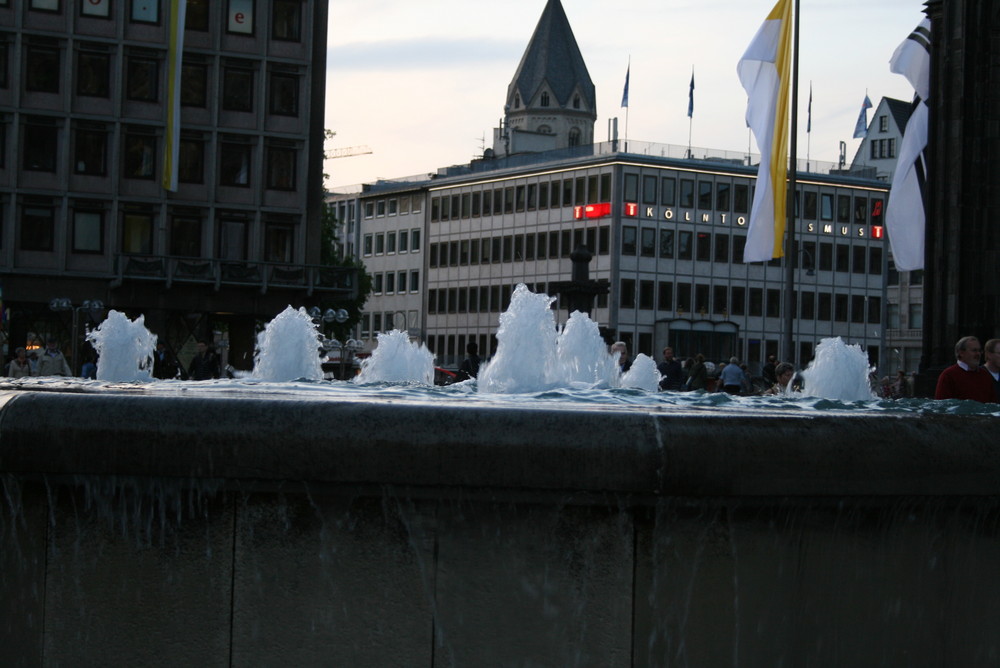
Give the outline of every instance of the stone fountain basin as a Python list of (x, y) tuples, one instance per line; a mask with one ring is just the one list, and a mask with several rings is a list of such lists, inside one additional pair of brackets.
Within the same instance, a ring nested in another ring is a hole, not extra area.
[(57, 383), (6, 384), (0, 391), (0, 665), (274, 665), (323, 666), (448, 665), (658, 666), (679, 665), (977, 665), (998, 652), (1000, 608), (1000, 461), (995, 416), (716, 408), (515, 404), (487, 398), (438, 397), (433, 401), (370, 395), (322, 397), (262, 385), (253, 391), (207, 384), (90, 385)]

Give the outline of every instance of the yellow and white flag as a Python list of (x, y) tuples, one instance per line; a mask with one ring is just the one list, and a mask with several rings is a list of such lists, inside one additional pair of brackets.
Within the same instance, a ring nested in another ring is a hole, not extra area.
[(186, 0), (171, 0), (170, 5), (168, 62), (167, 110), (162, 177), (162, 187), (169, 191), (177, 191), (180, 130), (180, 95), (186, 4)]
[(746, 121), (755, 137), (761, 156), (744, 255), (744, 262), (766, 261), (783, 255), (783, 239), (785, 230), (789, 129), (789, 91), (792, 61), (792, 0), (778, 0), (750, 44), (736, 68), (741, 82), (748, 95)]

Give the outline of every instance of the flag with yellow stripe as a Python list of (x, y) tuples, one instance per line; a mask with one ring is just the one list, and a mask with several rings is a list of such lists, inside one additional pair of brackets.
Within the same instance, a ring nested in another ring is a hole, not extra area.
[(789, 96), (792, 60), (792, 0), (778, 0), (748, 47), (737, 67), (739, 78), (748, 96), (746, 121), (754, 135), (761, 155), (744, 256), (744, 262), (766, 261), (783, 255), (783, 239), (785, 230), (789, 131)]
[(162, 187), (169, 191), (177, 191), (180, 135), (180, 96), (185, 18), (186, 14), (186, 0), (171, 0), (169, 15), (168, 76), (167, 93), (167, 112), (163, 158)]

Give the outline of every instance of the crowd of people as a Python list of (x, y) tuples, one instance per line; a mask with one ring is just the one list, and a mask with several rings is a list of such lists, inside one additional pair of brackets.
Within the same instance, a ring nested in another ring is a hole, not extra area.
[[(222, 377), (223, 369), (220, 356), (207, 342), (199, 341), (197, 345), (197, 351), (186, 368), (163, 342), (159, 342), (153, 356), (152, 376), (157, 379), (206, 380)], [(23, 346), (15, 349), (13, 358), (6, 367), (6, 376), (13, 378), (52, 376), (71, 377), (75, 375), (70, 364), (60, 348), (60, 342), (54, 338), (48, 338), (44, 349), (27, 351)], [(83, 378), (96, 378), (97, 364), (97, 355), (92, 350), (88, 353), (84, 353), (79, 376)]]

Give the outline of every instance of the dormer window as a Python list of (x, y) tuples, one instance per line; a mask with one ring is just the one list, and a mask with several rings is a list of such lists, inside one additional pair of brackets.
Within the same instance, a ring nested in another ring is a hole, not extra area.
[(572, 128), (569, 133), (569, 146), (573, 147), (581, 145), (581, 133), (579, 128)]
[(519, 94), (515, 94), (514, 105), (515, 108), (520, 108), (521, 104), (520, 102), (520, 98)]
[(540, 100), (540, 106), (544, 107), (548, 107), (550, 104), (550, 97), (548, 92), (542, 92)]
[(573, 101), (573, 108), (576, 109), (580, 109), (581, 105), (580, 97), (579, 95), (575, 95)]

